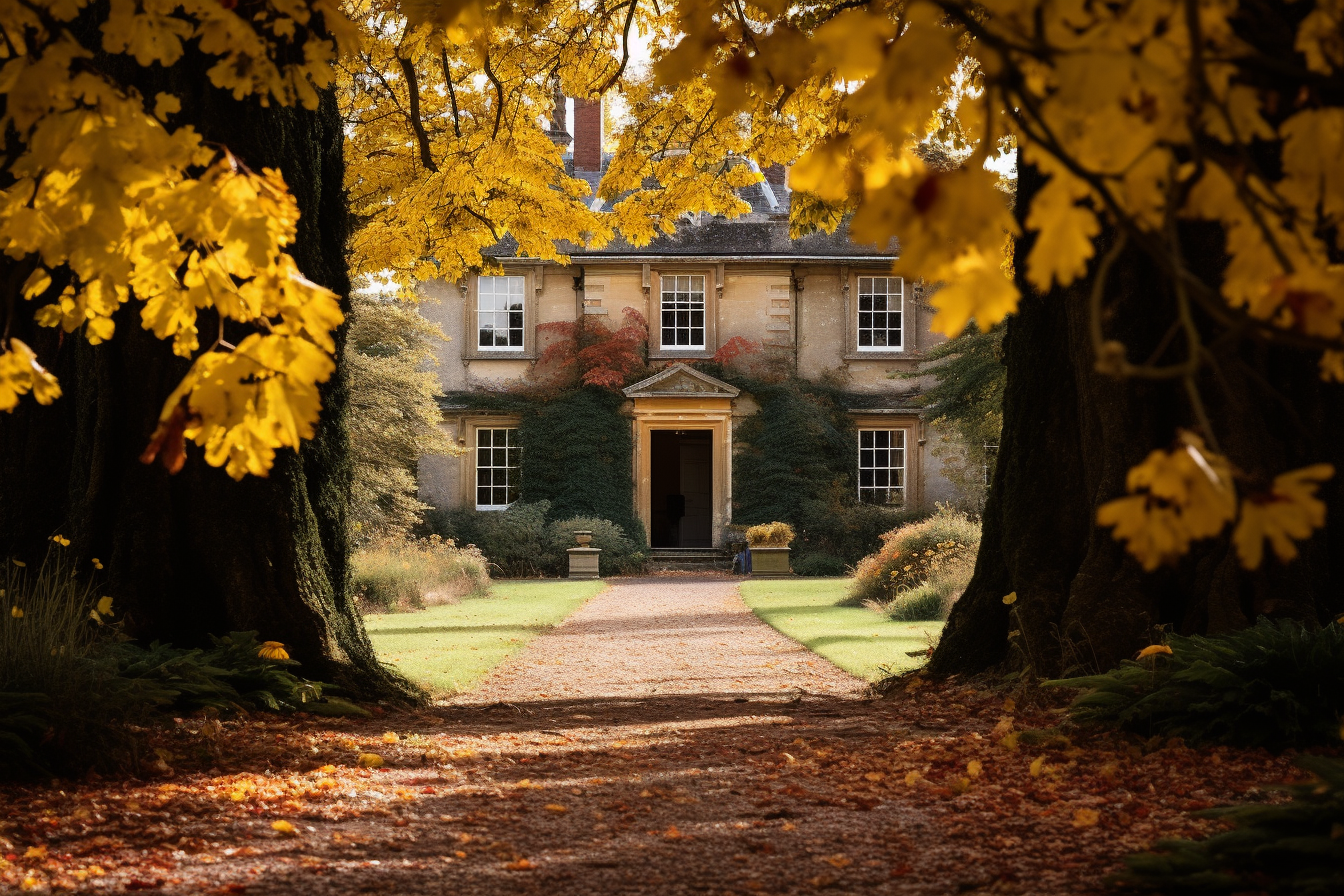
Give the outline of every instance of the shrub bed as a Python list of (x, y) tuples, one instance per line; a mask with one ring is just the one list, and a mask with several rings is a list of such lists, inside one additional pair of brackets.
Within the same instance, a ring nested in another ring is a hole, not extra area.
[(980, 524), (963, 512), (940, 505), (937, 511), (923, 520), (898, 527), (882, 535), (882, 548), (859, 562), (847, 603), (868, 605), (902, 621), (946, 619), (952, 604), (962, 593), (972, 574), (980, 537)]
[(393, 538), (377, 541), (363, 547), (353, 557), (353, 589), (364, 612), (404, 612), (457, 601), (464, 597), (483, 592), (489, 582), (488, 560), (473, 546), (459, 546), (451, 539), (445, 540), (436, 534), (423, 539)]
[(1215, 636), (1168, 636), (1165, 643), (1148, 648), (1138, 660), (1127, 661), (1105, 674), (1054, 681), (1052, 685), (1087, 689), (1071, 705), (1070, 716), (1080, 724), (1122, 727), (1147, 736), (1177, 736), (1193, 743), (1213, 743), (1278, 749), (1339, 742), (1344, 711), (1344, 625), (1306, 626), (1294, 620), (1261, 620), (1248, 629)]
[(478, 511), (472, 508), (441, 508), (426, 514), (426, 526), (439, 537), (479, 550), (499, 576), (513, 578), (565, 575), (568, 568), (567, 548), (576, 546), (574, 531), (585, 529), (593, 531), (592, 546), (602, 549), (599, 562), (601, 575), (636, 573), (642, 569), (645, 555), (639, 543), (631, 539), (620, 525), (609, 520), (588, 516), (576, 516), (548, 521), (551, 510), (550, 501), (524, 502), (519, 501), (502, 511)]

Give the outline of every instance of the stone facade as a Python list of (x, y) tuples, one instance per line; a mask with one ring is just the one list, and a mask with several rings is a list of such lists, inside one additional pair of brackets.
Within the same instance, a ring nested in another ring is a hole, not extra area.
[[(853, 419), (858, 430), (878, 433), (866, 443), (900, 442), (905, 505), (927, 506), (954, 496), (929, 449), (940, 439), (909, 399), (924, 385), (924, 378), (902, 376), (920, 371), (927, 351), (943, 339), (930, 330), (932, 315), (922, 283), (891, 280), (888, 289), (900, 295), (887, 301), (901, 312), (900, 345), (880, 349), (860, 343), (860, 291), (888, 276), (895, 252), (854, 245), (843, 230), (791, 240), (788, 234), (788, 191), (780, 171), (769, 170), (767, 180), (742, 191), (754, 210), (736, 220), (687, 218), (675, 233), (642, 248), (618, 242), (595, 252), (569, 245), (570, 264), (558, 264), (516, 257), (507, 238), (492, 252), (504, 271), (515, 317), (486, 312), (501, 281), (469, 277), (457, 283), (425, 283), (422, 313), (439, 324), (450, 340), (438, 348), (438, 370), (445, 392), (504, 389), (528, 379), (545, 344), (544, 324), (596, 315), (618, 327), (627, 307), (637, 310), (650, 324), (649, 359), (668, 370), (627, 390), (627, 409), (635, 437), (636, 509), (651, 533), (658, 527), (658, 467), (676, 465), (653, 457), (656, 431), (709, 433), (709, 447), (701, 449), (688, 436), (681, 445), (683, 477), (706, 479), (712, 519), (712, 542), (722, 543), (724, 526), (731, 522), (732, 426), (757, 410), (750, 397), (678, 363), (711, 359), (720, 348), (737, 337), (759, 345), (803, 378), (837, 384), (865, 399)], [(425, 457), (419, 470), (422, 499), (438, 505), (470, 505), (481, 476), (471, 449), (460, 458)], [(665, 345), (660, 326), (665, 295), (690, 282), (703, 296), (703, 333)], [(476, 448), (479, 430), (517, 425), (511, 418), (447, 410), (444, 426), (463, 448)], [(577, 161), (593, 164), (586, 134), (602, 117), (586, 106), (575, 110)], [(683, 489), (668, 500), (667, 514), (678, 512), (676, 498), (699, 503), (698, 491)], [(575, 173), (595, 183), (600, 175), (576, 167)], [(482, 346), (493, 338), (508, 344)]]

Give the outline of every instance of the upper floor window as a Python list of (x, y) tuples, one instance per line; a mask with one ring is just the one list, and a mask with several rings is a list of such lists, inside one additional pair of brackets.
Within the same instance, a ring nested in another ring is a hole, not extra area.
[(485, 351), (522, 351), (524, 347), (524, 298), (525, 278), (520, 276), (480, 276), (477, 285), (477, 311), (478, 349)]
[(906, 441), (906, 431), (902, 429), (889, 430), (862, 430), (858, 433), (859, 443), (858, 473), (859, 477), (858, 495), (860, 502), (890, 505), (900, 505), (905, 503)]
[(903, 279), (896, 277), (858, 277), (858, 315), (857, 346), (860, 351), (901, 351), (903, 347), (902, 315), (903, 309)]
[(673, 347), (700, 350), (705, 350), (705, 275), (666, 275), (661, 278), (661, 345), (664, 349)]
[(518, 499), (519, 485), (520, 448), (516, 428), (477, 428), (476, 433), (476, 506), (478, 510), (495, 510), (507, 507)]

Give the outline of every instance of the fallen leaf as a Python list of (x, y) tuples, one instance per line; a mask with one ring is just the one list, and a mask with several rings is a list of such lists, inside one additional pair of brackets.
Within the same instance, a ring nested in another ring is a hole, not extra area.
[(1100, 817), (1099, 813), (1095, 810), (1087, 808), (1081, 808), (1075, 811), (1072, 822), (1074, 827), (1079, 828), (1091, 827), (1098, 824)]
[(271, 825), (272, 829), (283, 835), (290, 836), (297, 836), (298, 832), (293, 824), (285, 820), (276, 820)]
[(360, 753), (357, 760), (358, 765), (363, 768), (378, 768), (384, 766), (384, 760), (380, 755), (373, 753)]

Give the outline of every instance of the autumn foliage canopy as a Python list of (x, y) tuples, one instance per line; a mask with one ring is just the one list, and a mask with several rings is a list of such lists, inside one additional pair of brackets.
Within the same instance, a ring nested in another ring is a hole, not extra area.
[[(748, 210), (736, 190), (758, 178), (756, 164), (792, 163), (792, 231), (831, 230), (847, 217), (857, 241), (902, 247), (894, 272), (944, 284), (933, 296), (936, 328), (991, 327), (1018, 307), (1019, 290), (1000, 264), (1006, 235), (1031, 237), (1022, 272), (1027, 287), (1043, 293), (1093, 277), (1087, 306), (1095, 366), (1107, 375), (1168, 383), (1188, 400), (1195, 427), (1130, 471), (1127, 491), (1099, 515), (1147, 569), (1178, 559), (1196, 542), (1230, 532), (1243, 566), (1260, 566), (1266, 546), (1283, 561), (1325, 520), (1317, 490), (1335, 471), (1324, 463), (1293, 470), (1244, 470), (1218, 437), (1236, 422), (1212, 419), (1201, 391), (1211, 339), (1242, 339), (1309, 353), (1326, 381), (1344, 381), (1344, 180), (1337, 161), (1344, 156), (1344, 6), (1337, 0), (1266, 5), (1256, 0), (1138, 0), (1109, 4), (1052, 0), (940, 0), (786, 3), (781, 0), (515, 4), (506, 0), (355, 0), (339, 10), (333, 0), (113, 0), (103, 12), (76, 0), (1, 0), (3, 123), (12, 136), (0, 198), (0, 241), (13, 267), (0, 349), (0, 410), (57, 400), (61, 388), (32, 346), (11, 333), (16, 314), (96, 343), (114, 337), (113, 312), (133, 302), (140, 324), (193, 363), (165, 404), (145, 459), (180, 467), (185, 439), (233, 476), (266, 475), (277, 452), (311, 437), (320, 411), (319, 385), (333, 375), (339, 298), (305, 279), (288, 253), (299, 211), (282, 178), (201, 140), (171, 94), (144, 95), (112, 73), (136, 66), (173, 65), (188, 49), (216, 59), (208, 77), (239, 100), (311, 106), (337, 85), (346, 122), (349, 198), (363, 225), (351, 248), (357, 270), (385, 273), (406, 290), (427, 277), (455, 278), (488, 265), (481, 254), (507, 233), (528, 257), (563, 260), (563, 241), (597, 247), (618, 235), (637, 246), (673, 229), (685, 210), (734, 215)], [(594, 211), (586, 183), (568, 176), (547, 125), (556, 95), (589, 96), (618, 91), (627, 110), (599, 191), (611, 211)], [(1110, 267), (1127, 251), (1138, 251), (1163, 275), (1167, 293), (1152, 309), (1171, 333), (1160, 356), (1144, 359), (1107, 331)], [(612, 386), (633, 370), (639, 328), (628, 321), (606, 335), (577, 323), (569, 365), (582, 383)], [(1011, 145), (1045, 180), (1016, 221), (984, 162)], [(1217, 225), (1228, 262), (1214, 274), (1200, 274), (1180, 236), (1195, 221)], [(930, 168), (916, 148), (936, 140), (963, 160), (952, 170)], [(197, 326), (207, 308), (247, 332), (235, 342)], [(632, 33), (644, 34), (652, 57), (648, 70), (629, 64)], [(1268, 54), (1262, 39), (1269, 32), (1291, 34), (1291, 53)]]

